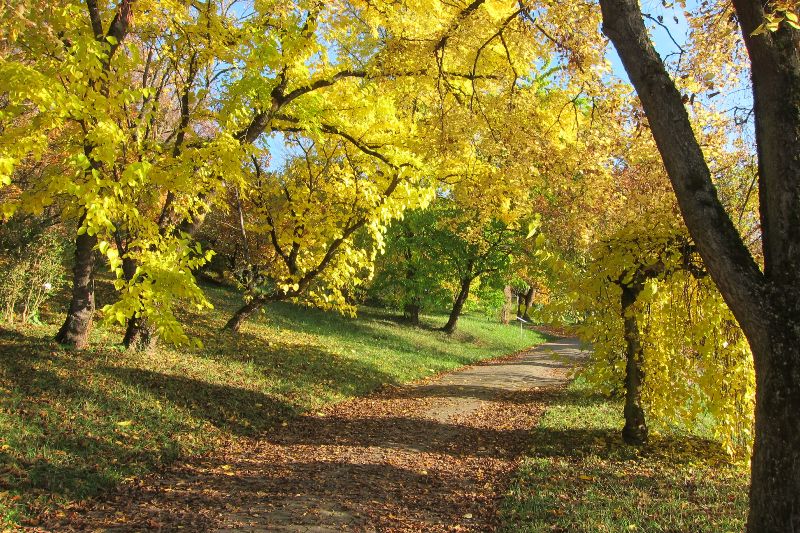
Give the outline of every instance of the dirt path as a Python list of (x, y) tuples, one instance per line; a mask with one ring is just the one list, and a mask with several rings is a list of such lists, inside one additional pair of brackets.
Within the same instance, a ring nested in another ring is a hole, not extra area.
[(569, 368), (584, 355), (575, 340), (561, 339), (522, 354), (464, 369), (418, 385), (391, 389), (331, 406), (322, 412), (301, 416), (264, 438), (195, 463), (176, 466), (165, 473), (123, 486), (119, 491), (85, 509), (73, 510), (58, 530), (199, 530), (268, 532), (399, 531), (492, 531), (496, 525), (496, 510), (510, 476), (527, 447), (527, 433), (545, 406), (541, 398), (548, 388), (563, 385)]

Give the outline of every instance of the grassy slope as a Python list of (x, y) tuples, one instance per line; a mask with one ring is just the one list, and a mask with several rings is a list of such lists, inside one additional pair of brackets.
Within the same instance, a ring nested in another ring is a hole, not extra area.
[[(365, 310), (357, 320), (285, 304), (270, 305), (265, 316), (247, 324), (239, 335), (217, 332), (237, 304), (238, 297), (219, 289), (209, 289), (215, 312), (185, 317), (192, 332), (206, 343), (202, 350), (178, 350), (161, 348), (149, 354), (128, 354), (117, 346), (122, 330), (95, 327), (92, 348), (82, 353), (69, 353), (50, 341), (57, 328), (52, 326), (27, 326), (0, 334), (0, 529), (34, 514), (45, 505), (89, 496), (129, 476), (139, 474), (183, 455), (199, 454), (236, 437), (257, 435), (296, 412), (371, 391), (382, 385), (411, 381), (490, 357), (503, 355), (543, 341), (536, 333), (487, 322), (485, 318), (464, 317), (455, 336), (448, 337), (439, 332), (401, 326), (379, 310)], [(443, 324), (446, 317), (427, 317), (431, 323)], [(55, 324), (59, 315), (44, 316)]]
[(711, 533), (738, 532), (743, 530), (747, 507), (747, 467), (741, 464), (730, 464), (713, 443), (687, 436), (679, 437), (656, 436), (648, 446), (639, 449), (622, 444), (619, 431), (623, 424), (621, 404), (592, 394), (578, 380), (566, 391), (554, 394), (550, 405), (534, 433), (531, 451), (522, 466), (504, 504), (503, 517), (505, 532), (671, 532), (706, 532)]

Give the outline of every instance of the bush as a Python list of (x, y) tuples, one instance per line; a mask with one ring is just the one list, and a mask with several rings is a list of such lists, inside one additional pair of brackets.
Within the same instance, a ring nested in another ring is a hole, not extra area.
[(21, 322), (38, 321), (40, 306), (65, 283), (64, 258), (67, 246), (63, 238), (51, 229), (34, 236), (27, 242), (21, 242), (11, 249), (6, 251), (6, 260), (0, 276), (0, 316), (4, 322)]

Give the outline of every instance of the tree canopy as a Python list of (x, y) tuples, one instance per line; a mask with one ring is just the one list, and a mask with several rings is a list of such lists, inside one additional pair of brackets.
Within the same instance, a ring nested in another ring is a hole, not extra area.
[[(211, 307), (197, 279), (212, 262), (223, 259), (244, 301), (225, 326), (235, 332), (268, 301), (287, 300), (352, 314), (366, 293), (402, 308), (413, 323), (427, 306), (451, 307), (445, 330), (452, 333), (475, 282), (501, 289), (521, 279), (551, 295), (541, 316), (572, 323), (596, 349), (587, 374), (599, 390), (626, 395), (626, 440), (647, 440), (647, 421), (690, 427), (707, 422), (731, 453), (754, 449), (750, 531), (785, 531), (798, 526), (800, 373), (799, 242), (800, 33), (796, 1), (665, 2), (646, 13), (636, 0), (557, 2), (538, 0), (417, 1), (129, 0), (22, 0), (0, 3), (0, 194), (3, 223), (32, 216), (64, 228), (73, 251), (70, 306), (56, 340), (85, 348), (95, 313), (95, 279), (100, 268), (110, 273), (116, 297), (100, 303), (103, 318), (126, 325), (125, 346), (144, 349), (156, 341), (193, 344), (182, 325), (182, 312)], [(614, 46), (631, 83), (611, 68), (606, 35)], [(658, 55), (652, 36), (671, 41), (671, 52)]]

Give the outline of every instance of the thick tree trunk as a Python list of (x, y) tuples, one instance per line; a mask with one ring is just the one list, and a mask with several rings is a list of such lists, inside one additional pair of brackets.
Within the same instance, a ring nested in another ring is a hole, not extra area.
[(800, 531), (800, 356), (800, 313), (797, 308), (799, 302), (788, 302), (792, 294), (773, 297), (773, 302), (780, 302), (791, 316), (773, 315), (773, 324), (766, 333), (768, 343), (765, 347), (750, 342), (756, 362), (756, 397), (754, 445), (751, 466), (750, 509), (748, 520), (748, 533), (767, 532)]
[[(753, 36), (753, 31), (764, 22), (764, 3), (753, 0), (733, 0), (751, 62), (759, 175), (759, 193), (766, 288), (762, 306), (751, 305), (753, 316), (741, 324), (747, 334), (754, 356), (756, 379), (755, 439), (751, 468), (750, 509), (748, 520), (748, 532), (800, 531), (800, 381), (800, 33), (783, 21), (778, 31)], [(760, 326), (765, 319), (768, 326)]]
[(764, 22), (764, 6), (771, 4), (755, 0), (733, 0), (737, 17), (750, 56), (759, 165), (759, 191), (764, 267), (762, 274), (727, 215), (717, 195), (704, 156), (695, 137), (680, 94), (650, 42), (637, 0), (601, 0), (604, 32), (611, 38), (641, 101), (679, 203), (682, 215), (708, 270), (747, 337), (753, 353), (756, 376), (756, 416), (748, 524), (749, 533), (770, 533), (800, 531), (800, 411), (800, 33), (783, 22), (777, 31), (753, 35), (753, 31)]
[(238, 309), (222, 329), (229, 330), (234, 332), (238, 332), (243, 322), (249, 318), (253, 314), (260, 309), (260, 308), (266, 301), (262, 298), (254, 298)]
[(441, 329), (448, 334), (454, 333), (459, 318), (463, 310), (463, 307), (469, 295), (471, 284), (473, 280), (472, 278), (466, 278), (462, 280), (460, 287), (459, 292), (454, 301), (452, 309), (447, 322)]
[(623, 286), (621, 299), (624, 324), (624, 337), (626, 345), (626, 370), (625, 385), (626, 391), (624, 409), (625, 424), (622, 433), (623, 438), (626, 443), (636, 445), (645, 443), (648, 438), (648, 431), (644, 412), (641, 402), (641, 394), (644, 377), (643, 364), (643, 348), (641, 344), (638, 320), (633, 308), (642, 289), (641, 285), (631, 286)]
[[(74, 260), (72, 296), (67, 316), (55, 339), (59, 343), (73, 346), (77, 349), (84, 349), (87, 345), (95, 308), (94, 285), (95, 253), (94, 248), (97, 243), (97, 237), (85, 233), (77, 236)], [(83, 225), (85, 215), (79, 220), (79, 228)]]
[(404, 307), (404, 319), (414, 326), (419, 326), (420, 322), (420, 304), (413, 302), (411, 303), (407, 303)]
[(124, 346), (129, 350), (140, 351), (148, 351), (155, 347), (157, 339), (155, 332), (151, 324), (145, 319), (135, 317), (128, 320), (125, 335), (123, 341)]

